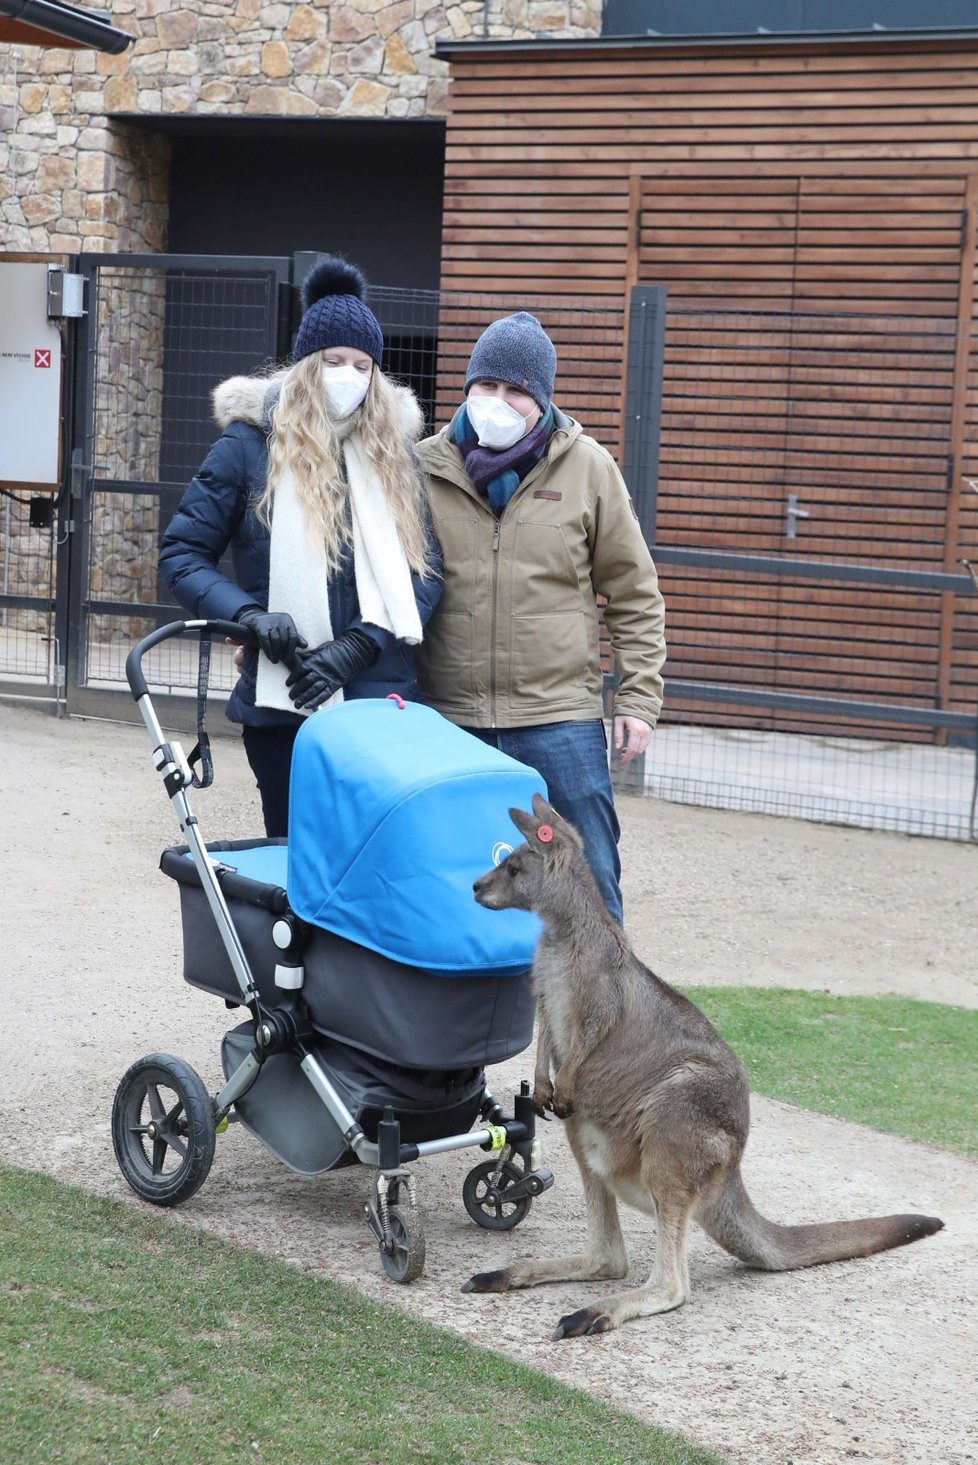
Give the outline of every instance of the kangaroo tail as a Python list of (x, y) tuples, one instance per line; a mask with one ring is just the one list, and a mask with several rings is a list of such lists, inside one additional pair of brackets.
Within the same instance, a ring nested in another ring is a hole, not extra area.
[(943, 1220), (918, 1214), (905, 1214), (805, 1225), (782, 1225), (769, 1221), (755, 1209), (744, 1186), (739, 1167), (731, 1175), (722, 1193), (714, 1200), (699, 1207), (695, 1219), (715, 1242), (749, 1266), (771, 1271), (784, 1271), (869, 1255), (916, 1241), (943, 1229)]

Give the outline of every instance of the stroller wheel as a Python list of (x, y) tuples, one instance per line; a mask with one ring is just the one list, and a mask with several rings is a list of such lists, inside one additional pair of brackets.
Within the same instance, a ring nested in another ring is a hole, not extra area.
[(118, 1085), (112, 1109), (112, 1136), (116, 1157), (126, 1181), (141, 1198), (160, 1206), (173, 1206), (191, 1197), (207, 1177), (214, 1156), (216, 1127), (211, 1098), (197, 1073), (181, 1060), (165, 1054), (153, 1054), (132, 1064)]
[(423, 1273), (425, 1261), (425, 1240), (421, 1218), (413, 1207), (390, 1206), (388, 1214), (391, 1237), (391, 1252), (381, 1250), (382, 1265), (387, 1276), (396, 1282), (405, 1284), (413, 1281)]
[(489, 1161), (474, 1166), (467, 1175), (463, 1184), (462, 1199), (468, 1214), (481, 1227), (492, 1230), (508, 1230), (519, 1224), (526, 1216), (532, 1203), (530, 1197), (506, 1198), (507, 1188), (522, 1178), (522, 1170), (511, 1161)]

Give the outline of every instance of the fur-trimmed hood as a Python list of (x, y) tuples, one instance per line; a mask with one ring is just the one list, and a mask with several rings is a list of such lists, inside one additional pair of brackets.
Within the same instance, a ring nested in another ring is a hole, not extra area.
[[(269, 432), (272, 413), (279, 397), (287, 368), (272, 375), (262, 376), (234, 376), (219, 384), (212, 392), (213, 415), (222, 432), (233, 422), (244, 422)], [(416, 441), (424, 431), (423, 415), (414, 393), (407, 387), (387, 379), (395, 396), (395, 408), (401, 433), (412, 442)]]

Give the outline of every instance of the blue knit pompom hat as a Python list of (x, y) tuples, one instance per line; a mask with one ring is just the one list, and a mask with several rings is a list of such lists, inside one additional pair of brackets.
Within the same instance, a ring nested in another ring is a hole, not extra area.
[(376, 318), (363, 299), (367, 283), (358, 269), (340, 256), (327, 256), (318, 261), (305, 277), (301, 289), (301, 300), (304, 313), (295, 339), (293, 361), (330, 347), (350, 347), (363, 350), (380, 366), (384, 345), (383, 334)]
[(505, 382), (530, 395), (545, 413), (552, 399), (557, 360), (555, 348), (538, 319), (530, 313), (521, 311), (495, 321), (482, 333), (473, 350), (466, 373), (464, 390), (466, 394), (474, 381), (484, 380)]

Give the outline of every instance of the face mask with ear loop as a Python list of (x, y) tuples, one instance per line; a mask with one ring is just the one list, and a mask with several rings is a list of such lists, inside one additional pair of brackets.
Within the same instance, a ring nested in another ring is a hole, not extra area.
[(364, 374), (348, 364), (338, 366), (323, 365), (322, 372), (324, 389), (333, 410), (340, 419), (349, 416), (363, 401), (367, 392), (372, 374)]
[(527, 421), (515, 408), (500, 397), (470, 394), (467, 398), (465, 405), (470, 424), (481, 446), (498, 451), (514, 446), (528, 431)]

